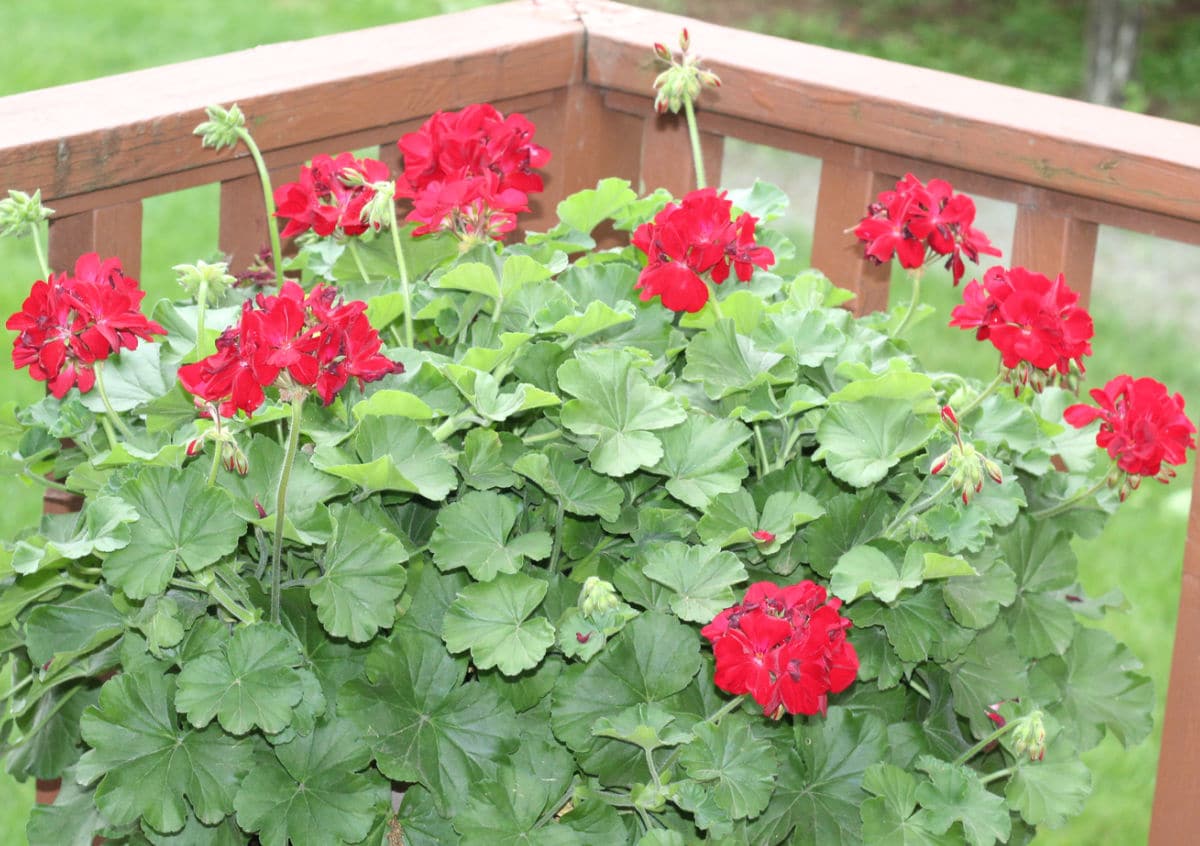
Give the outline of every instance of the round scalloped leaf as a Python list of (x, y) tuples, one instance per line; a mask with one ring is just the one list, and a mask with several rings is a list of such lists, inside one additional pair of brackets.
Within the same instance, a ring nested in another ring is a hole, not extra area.
[(446, 613), (442, 636), (450, 652), (457, 653), (470, 649), (473, 662), (479, 669), (497, 668), (506, 675), (512, 676), (537, 666), (555, 639), (554, 626), (544, 617), (527, 618), (541, 602), (547, 591), (547, 582), (520, 574), (507, 574), (496, 577), (493, 581), (473, 584), (462, 589)]

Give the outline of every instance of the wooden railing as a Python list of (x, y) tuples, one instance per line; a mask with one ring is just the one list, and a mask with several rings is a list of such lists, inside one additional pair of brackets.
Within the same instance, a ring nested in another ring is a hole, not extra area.
[[(822, 159), (811, 263), (857, 294), (855, 310), (868, 313), (887, 304), (887, 269), (862, 261), (860, 248), (845, 231), (879, 190), (907, 171), (947, 178), (962, 190), (1015, 203), (1018, 211), (1011, 263), (1065, 275), (1087, 297), (1101, 222), (1200, 245), (1200, 128), (726, 28), (597, 0), (530, 0), (398, 25), (267, 47), (0, 99), (0, 186), (41, 190), (57, 213), (50, 225), (51, 264), (63, 268), (86, 250), (114, 254), (138, 271), (143, 199), (183, 188), (220, 182), (220, 247), (242, 266), (267, 242), (261, 197), (248, 156), (203, 150), (192, 132), (208, 103), (240, 103), (273, 172), (294, 179), (295, 167), (313, 155), (381, 145), (381, 157), (395, 161), (395, 139), (435, 111), (483, 101), (526, 113), (538, 126), (538, 141), (553, 151), (546, 188), (529, 228), (545, 228), (558, 199), (605, 176), (624, 176), (640, 186), (686, 191), (692, 180), (686, 130), (680, 121), (653, 114), (651, 40), (670, 41), (684, 24), (725, 86), (704, 96), (699, 114), (711, 181), (718, 182), (724, 137), (734, 137)], [(1200, 827), (1200, 711), (1193, 706), (1200, 698), (1200, 479), (1197, 472), (1189, 524), (1179, 616), (1151, 833), (1154, 844), (1188, 843)]]

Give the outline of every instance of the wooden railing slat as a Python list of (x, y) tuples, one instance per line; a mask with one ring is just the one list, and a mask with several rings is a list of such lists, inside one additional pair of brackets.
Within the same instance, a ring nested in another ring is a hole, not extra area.
[(877, 265), (864, 259), (862, 245), (854, 235), (846, 230), (856, 224), (865, 214), (869, 203), (894, 180), (881, 174), (826, 161), (822, 165), (813, 237), (811, 265), (826, 274), (836, 285), (853, 291), (857, 297), (849, 305), (857, 315), (887, 309), (889, 288), (890, 264)]
[[(649, 192), (663, 186), (677, 198), (696, 188), (694, 159), (686, 122), (683, 115), (657, 115), (651, 110), (646, 112), (641, 133), (641, 156), (640, 179), (642, 192)], [(701, 128), (700, 139), (707, 184), (714, 187), (720, 185), (724, 138)], [(701, 116), (698, 121), (702, 128), (706, 122)]]
[(113, 256), (120, 258), (125, 274), (136, 278), (140, 276), (142, 231), (142, 205), (140, 201), (102, 207), (78, 214), (52, 218), (49, 227), (48, 260), (53, 272), (70, 271), (80, 255), (90, 252), (98, 252), (105, 258)]
[(1098, 226), (1093, 222), (1068, 217), (1030, 205), (1018, 206), (1012, 255), (1009, 265), (1025, 267), (1053, 278), (1060, 273), (1064, 274), (1067, 284), (1081, 295), (1081, 302), (1086, 305), (1090, 299)]

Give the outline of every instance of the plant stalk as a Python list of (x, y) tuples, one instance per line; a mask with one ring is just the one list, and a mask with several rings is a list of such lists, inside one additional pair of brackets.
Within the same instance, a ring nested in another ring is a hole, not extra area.
[(357, 246), (357, 242), (352, 238), (347, 238), (346, 243), (347, 248), (351, 255), (355, 265), (364, 283), (370, 284), (371, 280), (362, 261), (360, 253)]
[(1096, 484), (1051, 507), (1030, 514), (1035, 519), (1042, 519), (1060, 514), (1073, 508), (1083, 501), (1089, 498), (1108, 485), (1108, 472)]
[(980, 778), (981, 784), (986, 785), (998, 779), (1012, 775), (1016, 771), (1016, 767), (1009, 767), (988, 774)]
[(276, 219), (276, 210), (270, 176), (259, 149), (248, 130), (243, 127), (237, 129), (237, 135), (247, 147), (254, 161), (263, 191), (275, 276), (276, 285), (281, 287), (283, 283), (282, 250), (280, 237)]
[[(96, 361), (93, 366), (97, 389), (105, 409), (107, 420), (110, 420), (128, 441), (134, 437), (132, 432), (116, 413), (108, 397), (103, 378), (103, 361)], [(112, 435), (111, 427), (105, 425), (106, 432), (110, 437), (110, 447), (116, 443)]]
[(903, 509), (880, 535), (885, 538), (890, 538), (893, 532), (902, 526), (908, 519), (921, 513), (933, 506), (952, 485), (952, 481), (948, 479), (935, 492), (924, 499)]
[(684, 96), (683, 101), (694, 163), (697, 190), (707, 187), (707, 182), (698, 127), (693, 104), (690, 98)]
[(271, 603), (271, 619), (274, 624), (280, 622), (282, 567), (282, 553), (284, 538), (286, 497), (288, 484), (298, 449), (299, 441), (300, 421), (304, 398), (292, 399), (292, 411), (288, 435), (288, 441), (280, 477), (276, 501), (275, 533), (272, 558), (270, 599)]
[(958, 418), (963, 419), (974, 410), (1004, 382), (1005, 371), (1001, 371), (988, 385), (965, 406), (957, 411)]
[(399, 224), (394, 200), (389, 203), (390, 231), (398, 269), (400, 274), (401, 290), (404, 308), (404, 335), (407, 347), (413, 348), (414, 343), (414, 336), (409, 279), (406, 263), (399, 235)]
[(46, 252), (42, 245), (40, 230), (40, 225), (35, 223), (30, 228), (34, 248), (44, 280), (48, 280), (51, 274), (46, 255)]
[(904, 316), (893, 334), (893, 337), (899, 338), (911, 322), (915, 314), (920, 298), (920, 290), (921, 280), (923, 273), (923, 266), (909, 271), (909, 276), (912, 283), (912, 296)]
[(976, 755), (1010, 731), (1022, 721), (1013, 719), (1008, 721), (1005, 725), (998, 728), (964, 752), (952, 763), (956, 766), (964, 765)]

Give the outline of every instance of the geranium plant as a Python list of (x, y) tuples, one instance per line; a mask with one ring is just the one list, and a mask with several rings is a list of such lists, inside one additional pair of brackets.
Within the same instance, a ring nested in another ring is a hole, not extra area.
[[(79, 513), (51, 515), (7, 543), (0, 576), (0, 745), (15, 776), (63, 779), (56, 802), (33, 811), (29, 842), (352, 844), (971, 843), (1020, 842), (1080, 811), (1091, 784), (1080, 755), (1109, 733), (1132, 745), (1149, 734), (1152, 690), (1126, 646), (1082, 621), (1109, 608), (1078, 588), (1070, 537), (1091, 534), (1145, 476), (1166, 481), (1195, 445), (1182, 400), (1153, 379), (1122, 376), (1078, 402), (1093, 325), (1066, 282), (1023, 268), (995, 268), (964, 287), (964, 303), (944, 318), (998, 348), (998, 376), (989, 384), (923, 369), (902, 336), (918, 308), (857, 318), (841, 307), (850, 296), (795, 261), (792, 243), (767, 227), (786, 199), (766, 183), (734, 192), (704, 186), (693, 101), (718, 80), (691, 55), (685, 33), (680, 53), (660, 45), (659, 109), (685, 112), (695, 143), (699, 189), (677, 199), (612, 178), (561, 201), (555, 227), (515, 237), (549, 156), (530, 121), (481, 104), (438, 115), (399, 142), (404, 172), (335, 150), (274, 191), (240, 110), (214, 107), (197, 131), (209, 147), (247, 145), (259, 166), (273, 227), (262, 267), (240, 278), (204, 261), (176, 268), (185, 298), (148, 307), (116, 257), (82, 255), (72, 270), (47, 268), (11, 319), (14, 363), (50, 389), (43, 401), (3, 410), (9, 472), (83, 496)], [(974, 203), (943, 181), (906, 176), (857, 222), (866, 258), (919, 268), (945, 261), (956, 283), (991, 242), (974, 228)], [(0, 207), (4, 229), (36, 238), (48, 209), (16, 191)], [(607, 223), (629, 243), (601, 250), (591, 234)]]

